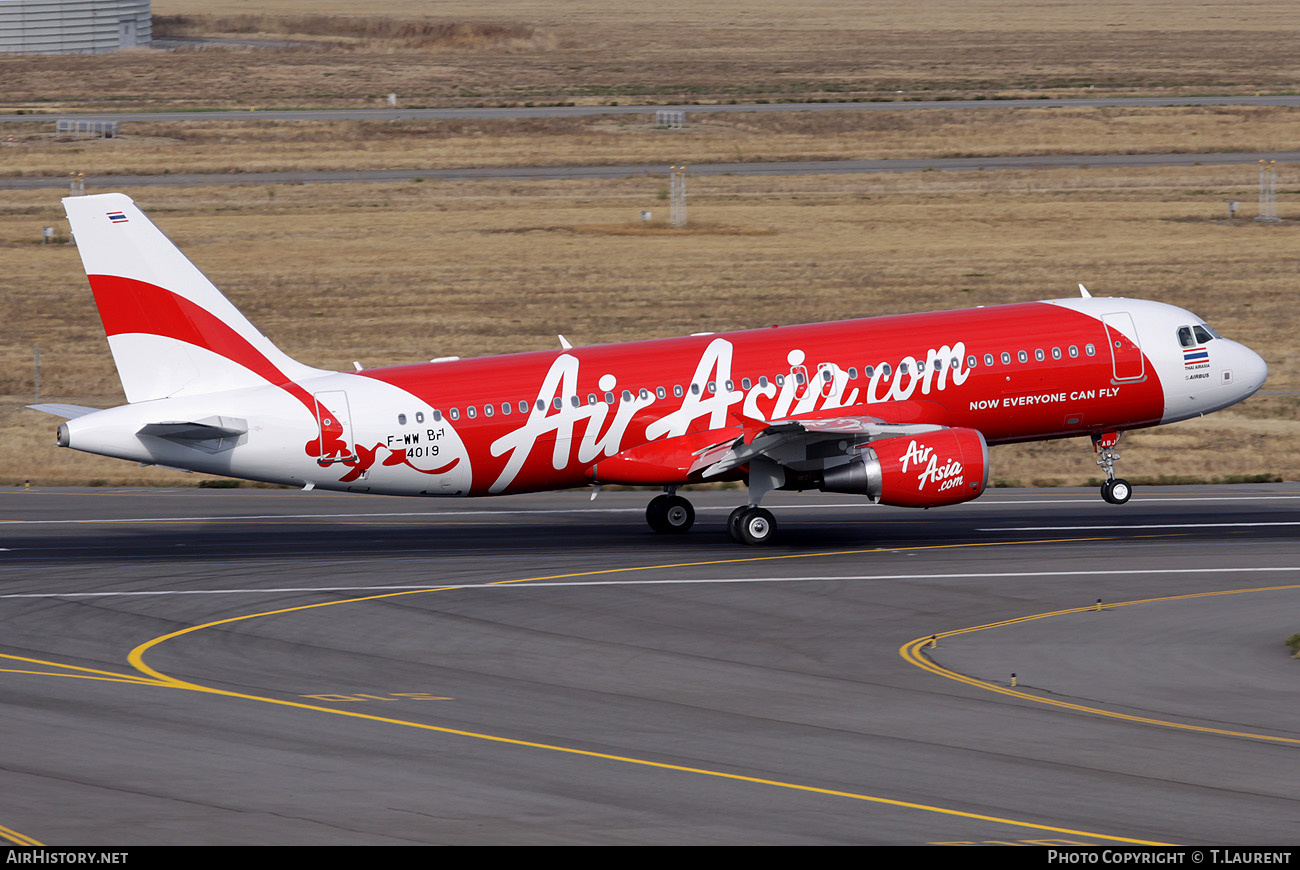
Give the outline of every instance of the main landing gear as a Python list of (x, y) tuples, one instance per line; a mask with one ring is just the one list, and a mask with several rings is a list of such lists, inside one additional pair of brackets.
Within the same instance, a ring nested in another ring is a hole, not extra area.
[(760, 507), (746, 505), (734, 509), (728, 517), (728, 529), (733, 540), (746, 545), (761, 545), (769, 543), (774, 539), (777, 527), (775, 519), (769, 511)]
[[(781, 486), (785, 479), (785, 470), (773, 461), (757, 457), (749, 463), (748, 485), (749, 489), (749, 504), (736, 508), (728, 517), (727, 526), (731, 537), (738, 543), (752, 546), (769, 544), (776, 538), (777, 522), (771, 512), (758, 506), (758, 502), (768, 492)], [(676, 486), (665, 487), (665, 493), (654, 497), (646, 508), (646, 520), (654, 531), (665, 534), (684, 533), (694, 525), (695, 513), (689, 500), (676, 495)]]
[(674, 489), (658, 496), (651, 500), (646, 509), (646, 520), (653, 530), (660, 533), (684, 533), (691, 528), (695, 520), (695, 511), (688, 499), (675, 495)]
[[(687, 532), (694, 524), (695, 512), (689, 500), (671, 493), (657, 496), (651, 500), (646, 509), (646, 520), (654, 531), (663, 534), (678, 534)], [(770, 512), (760, 507), (746, 505), (737, 508), (729, 515), (727, 525), (731, 536), (736, 542), (748, 545), (762, 545), (772, 541), (778, 525)]]
[(1107, 478), (1101, 487), (1101, 496), (1106, 502), (1117, 505), (1126, 503), (1132, 496), (1132, 487), (1127, 481), (1116, 477), (1113, 466), (1120, 457), (1113, 448), (1117, 445), (1121, 432), (1110, 432), (1092, 436), (1094, 449), (1098, 454), (1097, 464), (1103, 468)]

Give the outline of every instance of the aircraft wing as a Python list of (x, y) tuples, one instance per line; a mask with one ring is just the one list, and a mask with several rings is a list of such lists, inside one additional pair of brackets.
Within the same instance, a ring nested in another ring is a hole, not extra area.
[(645, 443), (599, 462), (587, 469), (587, 476), (596, 482), (638, 485), (671, 485), (714, 479), (727, 475), (761, 457), (795, 471), (815, 471), (844, 462), (844, 458), (875, 440), (932, 432), (947, 428), (947, 410), (928, 400), (853, 406), (767, 422), (733, 415), (733, 425)]
[[(824, 442), (850, 441), (846, 448), (857, 449), (875, 440), (936, 431), (945, 428), (941, 425), (924, 423), (888, 423), (876, 417), (852, 416), (839, 416), (813, 419), (794, 419), (774, 421), (747, 441), (740, 437), (728, 445), (701, 453), (690, 469), (704, 479), (717, 477), (761, 457), (792, 467), (811, 464), (815, 466), (829, 455), (819, 447)], [(843, 448), (833, 452), (842, 456)]]

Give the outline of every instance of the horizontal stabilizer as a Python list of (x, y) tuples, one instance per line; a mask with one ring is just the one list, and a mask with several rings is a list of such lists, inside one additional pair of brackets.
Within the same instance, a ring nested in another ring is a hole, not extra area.
[(191, 447), (209, 453), (217, 453), (235, 447), (248, 431), (247, 420), (215, 416), (196, 421), (170, 421), (147, 424), (138, 431), (138, 435), (162, 438), (187, 447)]
[(97, 408), (69, 404), (53, 403), (43, 403), (26, 406), (27, 408), (56, 416), (73, 419), (102, 410)]

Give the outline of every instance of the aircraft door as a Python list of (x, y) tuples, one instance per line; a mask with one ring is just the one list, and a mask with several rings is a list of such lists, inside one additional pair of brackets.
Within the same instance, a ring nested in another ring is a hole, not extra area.
[(1138, 338), (1138, 334), (1131, 315), (1127, 312), (1115, 312), (1102, 315), (1112, 362), (1114, 381), (1137, 381), (1145, 378), (1144, 359)]
[(346, 392), (340, 390), (315, 392), (316, 415), (320, 433), (317, 445), (319, 461), (323, 464), (330, 462), (342, 461), (354, 458), (352, 425), (350, 418), (350, 410)]

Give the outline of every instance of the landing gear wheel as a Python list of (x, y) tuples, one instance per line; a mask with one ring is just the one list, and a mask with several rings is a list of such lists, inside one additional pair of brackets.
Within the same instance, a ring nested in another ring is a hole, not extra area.
[(1132, 496), (1132, 486), (1125, 480), (1116, 478), (1106, 481), (1101, 488), (1101, 495), (1106, 502), (1118, 505), (1126, 503)]
[(663, 494), (655, 497), (648, 505), (646, 511), (647, 522), (654, 531), (661, 533), (684, 533), (692, 527), (695, 519), (695, 513), (692, 505), (688, 500), (679, 496)]
[(695, 512), (690, 502), (682, 497), (674, 495), (668, 497), (665, 503), (663, 512), (665, 525), (664, 531), (671, 533), (684, 533), (691, 528), (695, 520)]
[(734, 537), (741, 543), (752, 546), (769, 544), (774, 540), (777, 526), (773, 515), (767, 510), (756, 507), (746, 507), (741, 513), (734, 525), (735, 530)]
[(668, 497), (667, 495), (658, 495), (649, 502), (646, 509), (646, 520), (651, 529), (657, 532), (662, 532), (666, 531), (665, 507), (664, 503)]
[(730, 536), (738, 543), (743, 543), (740, 537), (739, 525), (742, 515), (749, 509), (747, 505), (742, 505), (731, 512), (728, 517), (727, 526)]

